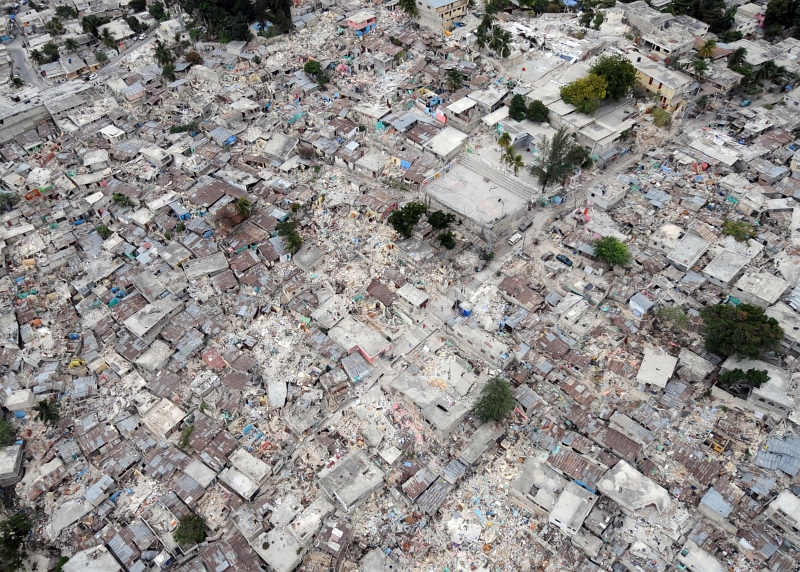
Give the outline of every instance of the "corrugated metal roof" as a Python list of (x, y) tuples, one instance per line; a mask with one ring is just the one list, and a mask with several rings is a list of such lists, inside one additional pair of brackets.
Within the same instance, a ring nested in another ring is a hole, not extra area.
[(466, 473), (467, 467), (462, 462), (457, 459), (453, 459), (443, 468), (443, 478), (453, 485)]
[(206, 491), (200, 484), (187, 474), (181, 473), (173, 482), (173, 490), (184, 503), (189, 507), (193, 507)]
[(729, 502), (724, 499), (716, 489), (711, 487), (701, 500), (700, 502), (723, 517), (723, 518), (727, 518), (734, 507)]
[(759, 451), (755, 459), (755, 465), (773, 470), (779, 470), (793, 477), (800, 471), (800, 437), (794, 436), (786, 436), (782, 439), (777, 437), (770, 437), (765, 444), (765, 448)]
[(141, 460), (141, 456), (132, 446), (127, 443), (123, 443), (119, 446), (113, 447), (103, 461), (102, 466), (112, 477), (117, 478), (135, 463)]
[(422, 511), (429, 515), (434, 515), (446, 499), (447, 496), (453, 488), (453, 485), (440, 478), (435, 481), (417, 500), (417, 504)]

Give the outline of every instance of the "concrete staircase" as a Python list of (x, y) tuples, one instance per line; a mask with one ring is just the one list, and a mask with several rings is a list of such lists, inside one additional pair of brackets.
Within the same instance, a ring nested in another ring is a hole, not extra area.
[(464, 166), (523, 199), (530, 200), (535, 195), (539, 194), (535, 189), (520, 179), (504, 173), (480, 159), (465, 153), (459, 156), (458, 161)]

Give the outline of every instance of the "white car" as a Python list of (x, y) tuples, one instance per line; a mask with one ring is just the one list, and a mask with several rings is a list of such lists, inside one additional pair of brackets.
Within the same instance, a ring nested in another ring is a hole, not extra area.
[(143, 34), (138, 37), (139, 41), (143, 41), (147, 39), (147, 35), (145, 34)]

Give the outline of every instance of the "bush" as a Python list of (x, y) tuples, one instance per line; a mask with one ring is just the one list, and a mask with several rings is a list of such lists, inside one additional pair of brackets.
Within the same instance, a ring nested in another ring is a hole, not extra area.
[(107, 226), (103, 225), (98, 225), (95, 230), (99, 234), (104, 241), (108, 238), (113, 235), (113, 231), (108, 228)]
[(195, 545), (203, 541), (206, 537), (206, 524), (203, 518), (195, 514), (190, 514), (181, 519), (178, 527), (173, 534), (173, 538), (178, 544), (183, 546), (190, 545)]
[(491, 421), (500, 422), (510, 416), (516, 406), (516, 402), (508, 382), (499, 378), (493, 378), (487, 384), (481, 392), (479, 399), (475, 405), (473, 411), (480, 421), (489, 422)]
[(744, 221), (734, 221), (725, 219), (722, 225), (723, 235), (728, 236), (733, 236), (737, 242), (746, 242), (751, 238), (755, 237), (757, 233), (756, 227)]
[(190, 447), (190, 437), (194, 429), (194, 425), (189, 425), (183, 429), (181, 433), (181, 438), (180, 442), (183, 447)]
[(759, 307), (744, 303), (737, 306), (722, 304), (704, 307), (700, 312), (706, 331), (705, 347), (709, 352), (722, 356), (735, 355), (742, 358), (758, 359), (762, 353), (775, 347), (784, 335), (783, 330), (775, 319), (765, 315), (763, 310)]
[(671, 329), (684, 330), (688, 328), (690, 324), (688, 317), (680, 307), (662, 307), (657, 314), (658, 318), (670, 327)]
[(656, 127), (662, 127), (667, 125), (671, 123), (672, 117), (669, 113), (658, 107), (654, 107), (651, 113), (653, 117), (653, 122)]
[(590, 114), (598, 109), (601, 101), (606, 98), (608, 84), (606, 80), (598, 75), (591, 74), (583, 78), (576, 80), (560, 89), (560, 94), (564, 102), (575, 106), (579, 112)]

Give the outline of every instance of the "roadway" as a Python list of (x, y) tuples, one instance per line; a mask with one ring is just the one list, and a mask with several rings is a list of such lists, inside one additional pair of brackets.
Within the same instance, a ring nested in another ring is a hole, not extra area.
[(8, 53), (12, 61), (13, 69), (12, 78), (15, 73), (24, 81), (27, 86), (36, 87), (44, 87), (43, 83), (37, 72), (31, 68), (26, 56), (26, 51), (22, 46), (21, 38), (17, 38), (6, 44)]

